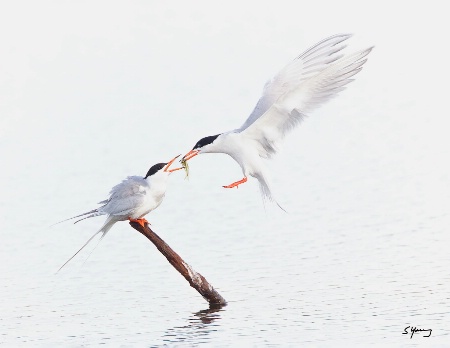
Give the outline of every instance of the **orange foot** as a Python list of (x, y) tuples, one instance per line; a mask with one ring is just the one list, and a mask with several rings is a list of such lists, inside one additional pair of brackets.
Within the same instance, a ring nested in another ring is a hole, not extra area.
[(145, 228), (145, 224), (149, 224), (147, 220), (143, 218), (137, 219), (133, 219), (129, 217), (128, 220), (131, 222), (135, 222), (139, 224), (144, 228)]
[(246, 182), (247, 181), (247, 177), (244, 177), (244, 178), (229, 185), (223, 186), (225, 188), (230, 188), (237, 187), (238, 189), (238, 185), (239, 185)]

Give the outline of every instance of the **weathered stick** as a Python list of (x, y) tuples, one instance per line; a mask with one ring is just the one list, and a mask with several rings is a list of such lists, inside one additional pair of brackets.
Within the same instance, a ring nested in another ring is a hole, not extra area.
[(193, 269), (154, 232), (150, 228), (146, 223), (144, 228), (138, 223), (134, 222), (130, 222), (130, 225), (139, 232), (148, 238), (167, 259), (178, 272), (189, 282), (190, 286), (196, 289), (201, 294), (203, 298), (209, 302), (210, 306), (225, 306), (227, 301), (212, 287), (204, 277)]

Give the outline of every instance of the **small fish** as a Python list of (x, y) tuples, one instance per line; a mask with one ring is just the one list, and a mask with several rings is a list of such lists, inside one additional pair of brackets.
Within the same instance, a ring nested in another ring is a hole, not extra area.
[(182, 159), (181, 162), (182, 166), (185, 171), (186, 175), (185, 179), (187, 179), (189, 176), (189, 166), (186, 160)]

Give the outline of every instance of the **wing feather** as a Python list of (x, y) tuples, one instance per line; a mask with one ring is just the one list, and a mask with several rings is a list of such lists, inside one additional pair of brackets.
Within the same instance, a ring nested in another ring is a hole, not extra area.
[(287, 132), (299, 124), (306, 114), (319, 107), (345, 89), (345, 86), (352, 81), (351, 77), (357, 74), (362, 68), (363, 64), (367, 61), (366, 57), (372, 49), (372, 47), (344, 57), (339, 59), (326, 67), (319, 72), (299, 82), (277, 98), (265, 112), (245, 128), (239, 130), (248, 137), (253, 139), (260, 144), (259, 153), (261, 157), (268, 158), (276, 152), (277, 144), (284, 136)]
[(119, 184), (113, 187), (110, 192), (110, 197), (105, 206), (101, 209), (111, 215), (130, 215), (135, 209), (143, 204), (148, 186), (147, 181), (141, 177), (135, 176), (129, 176)]
[(262, 95), (251, 114), (245, 122), (240, 128), (241, 131), (247, 128), (261, 116), (284, 94), (289, 91), (303, 81), (324, 70), (330, 64), (343, 57), (339, 52), (346, 47), (346, 44), (340, 44), (344, 41), (350, 38), (352, 34), (340, 34), (332, 36), (321, 41), (301, 54), (284, 68), (274, 77), (265, 84)]

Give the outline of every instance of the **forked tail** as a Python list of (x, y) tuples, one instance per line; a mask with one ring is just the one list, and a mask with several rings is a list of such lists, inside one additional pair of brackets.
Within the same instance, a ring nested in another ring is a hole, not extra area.
[[(104, 213), (98, 209), (94, 209), (85, 213), (69, 218), (58, 222), (50, 226), (53, 226), (69, 220), (71, 220), (79, 217), (83, 217), (83, 218), (80, 219), (74, 222), (74, 224), (75, 224), (82, 220), (106, 214)], [(86, 216), (87, 214), (89, 216)]]
[(57, 273), (69, 262), (82, 250), (83, 250), (96, 235), (100, 233), (103, 233), (99, 241), (99, 242), (103, 239), (106, 234), (117, 221), (116, 219), (115, 219), (111, 216), (109, 216), (100, 230), (96, 232), (93, 236), (89, 238), (85, 244), (71, 257), (60, 267), (56, 273)]
[(263, 174), (259, 174), (255, 176), (258, 180), (260, 187), (261, 194), (263, 199), (263, 204), (267, 200), (276, 203), (280, 209), (287, 213), (285, 209), (278, 203), (274, 196), (270, 187), (269, 180), (262, 175)]

